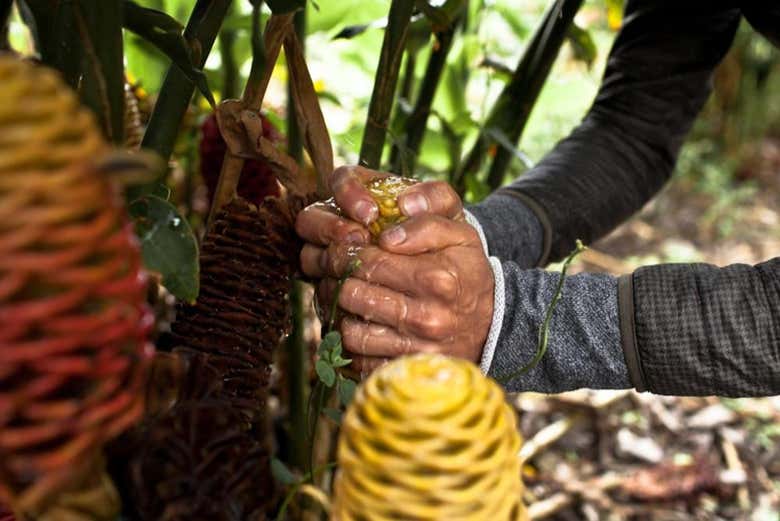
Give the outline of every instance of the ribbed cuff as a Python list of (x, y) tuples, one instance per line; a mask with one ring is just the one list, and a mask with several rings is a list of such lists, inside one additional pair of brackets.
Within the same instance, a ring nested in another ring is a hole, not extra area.
[(628, 274), (620, 277), (618, 283), (618, 310), (620, 327), (621, 343), (627, 367), (632, 385), (639, 391), (643, 392), (647, 390), (643, 374), (636, 336), (633, 287), (633, 274)]
[(484, 374), (487, 374), (491, 366), (503, 322), (505, 301), (503, 268), (499, 259), (495, 257), (489, 257), (488, 246), (484, 231), (477, 218), (468, 210), (464, 210), (466, 220), (477, 232), (481, 241), (485, 255), (488, 256), (494, 278), (494, 298), (493, 315), (491, 324), (485, 344), (483, 347), (480, 368)]

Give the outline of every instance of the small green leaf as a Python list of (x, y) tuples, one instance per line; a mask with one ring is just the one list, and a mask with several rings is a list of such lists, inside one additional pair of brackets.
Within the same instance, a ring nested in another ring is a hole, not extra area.
[(274, 479), (279, 483), (288, 486), (296, 484), (298, 480), (293, 473), (287, 466), (286, 464), (277, 458), (272, 458), (271, 463), (271, 469)]
[(335, 348), (340, 347), (342, 342), (341, 334), (337, 331), (329, 331), (323, 338), (320, 344), (320, 353), (328, 353), (332, 352)]
[(299, 9), (305, 7), (306, 0), (266, 0), (266, 2), (274, 14), (281, 14), (291, 12)]
[(125, 0), (123, 4), (125, 17), (124, 24), (126, 28), (153, 45), (171, 60), (199, 90), (211, 105), (215, 107), (215, 101), (209, 87), (205, 74), (195, 66), (191, 55), (190, 47), (183, 35), (184, 27), (166, 13), (153, 9), (142, 7), (129, 0)]
[(340, 356), (336, 356), (331, 362), (332, 366), (337, 368), (339, 367), (343, 367), (349, 365), (352, 361), (352, 359), (345, 359)]
[(135, 222), (135, 231), (141, 243), (142, 253), (145, 268), (162, 274), (162, 284), (177, 298), (192, 303), (197, 298), (199, 290), (199, 274), (198, 251), (196, 239), (186, 219), (182, 218), (175, 207), (165, 200), (153, 195), (147, 195), (130, 204), (129, 211)]
[(336, 374), (334, 368), (326, 361), (322, 359), (318, 359), (315, 364), (315, 369), (320, 381), (328, 387), (332, 387), (334, 385), (336, 378)]
[(585, 62), (590, 69), (597, 56), (597, 47), (590, 32), (574, 23), (572, 23), (567, 32), (567, 38), (572, 47), (573, 52), (575, 59)]
[(340, 401), (343, 406), (346, 407), (350, 404), (354, 396), (356, 390), (357, 384), (352, 380), (345, 378), (341, 377), (339, 381), (339, 389), (338, 387)]
[(334, 408), (323, 408), (323, 414), (337, 424), (341, 424), (343, 414), (341, 410)]

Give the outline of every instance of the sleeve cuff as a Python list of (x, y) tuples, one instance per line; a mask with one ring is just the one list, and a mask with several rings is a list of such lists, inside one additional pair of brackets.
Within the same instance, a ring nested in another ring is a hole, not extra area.
[(493, 315), (491, 324), (483, 351), (480, 363), (480, 368), (483, 374), (487, 375), (490, 369), (493, 359), (498, 341), (502, 328), (505, 309), (505, 299), (504, 278), (502, 266), (500, 260), (495, 257), (490, 257), (489, 260), (494, 276), (494, 298)]
[(464, 213), (466, 222), (472, 226), (477, 232), (479, 236), (485, 255), (488, 257), (490, 256), (486, 237), (483, 229), (477, 218), (469, 211), (464, 209)]
[(503, 272), (500, 260), (495, 257), (490, 257), (486, 238), (483, 229), (476, 217), (467, 210), (464, 209), (465, 219), (477, 232), (483, 247), (483, 251), (488, 258), (494, 277), (494, 301), (492, 322), (489, 330), (486, 342), (483, 348), (480, 364), (480, 368), (483, 374), (487, 375), (491, 366), (503, 322), (505, 305), (504, 279)]

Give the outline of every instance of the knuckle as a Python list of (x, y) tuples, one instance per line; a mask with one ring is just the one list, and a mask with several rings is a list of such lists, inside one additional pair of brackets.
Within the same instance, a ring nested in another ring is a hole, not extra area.
[(420, 313), (416, 315), (415, 322), (416, 328), (426, 337), (439, 340), (451, 336), (452, 332), (452, 321), (450, 320), (449, 313), (444, 310), (437, 307), (427, 306), (421, 306)]
[(442, 269), (436, 269), (436, 270), (421, 274), (421, 278), (428, 287), (431, 292), (437, 296), (445, 300), (453, 300), (457, 297), (459, 288), (459, 280), (456, 273)]

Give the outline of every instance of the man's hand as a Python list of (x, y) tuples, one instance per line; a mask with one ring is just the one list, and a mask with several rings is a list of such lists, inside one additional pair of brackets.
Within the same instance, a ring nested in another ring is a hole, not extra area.
[[(478, 361), (491, 324), (493, 308), (493, 276), (477, 232), (462, 220), (463, 212), (460, 200), (447, 183), (432, 182), (419, 184), (407, 189), (399, 199), (401, 210), (411, 219), (381, 234), (378, 245), (368, 245), (369, 237), (365, 227), (322, 206), (315, 205), (302, 212), (297, 223), (298, 232), (309, 242), (304, 248), (301, 258), (304, 274), (319, 280), (318, 297), (323, 309), (330, 307), (338, 280), (357, 257), (360, 266), (344, 284), (338, 302), (339, 307), (350, 314), (339, 322), (344, 344), (353, 359), (353, 368), (366, 373), (392, 357), (418, 352), (438, 352)], [(334, 174), (334, 194), (344, 214), (368, 223), (376, 218), (376, 213), (360, 216), (360, 208), (377, 208), (362, 184), (380, 174), (361, 168), (339, 169)], [(431, 209), (443, 215), (432, 215)]]
[[(378, 207), (364, 185), (374, 179), (391, 175), (356, 166), (345, 166), (335, 170), (328, 180), (334, 196), (335, 205), (343, 211), (343, 216), (332, 206), (325, 203), (317, 203), (306, 208), (299, 215), (296, 222), (296, 230), (303, 239), (314, 245), (326, 247), (333, 242), (345, 242), (355, 245), (370, 243), (370, 235), (366, 226), (378, 218)], [(464, 215), (461, 200), (449, 184), (439, 181), (433, 181), (416, 184), (407, 189), (398, 199), (401, 213), (408, 217), (426, 213), (430, 213), (462, 221)]]
[(381, 234), (378, 246), (355, 247), (347, 244), (332, 244), (326, 249), (308, 249), (304, 256), (304, 270), (312, 276), (323, 279), (318, 289), (318, 297), (322, 306), (327, 309), (332, 301), (337, 280), (357, 257), (360, 261), (359, 266), (345, 282), (338, 299), (339, 307), (351, 315), (343, 318), (340, 323), (344, 346), (353, 359), (353, 367), (362, 372), (372, 370), (389, 358), (419, 352), (437, 352), (468, 359), (475, 362), (479, 361), (492, 319), (493, 307), (493, 275), (476, 231), (468, 224), (433, 215), (426, 215), (413, 218)]

